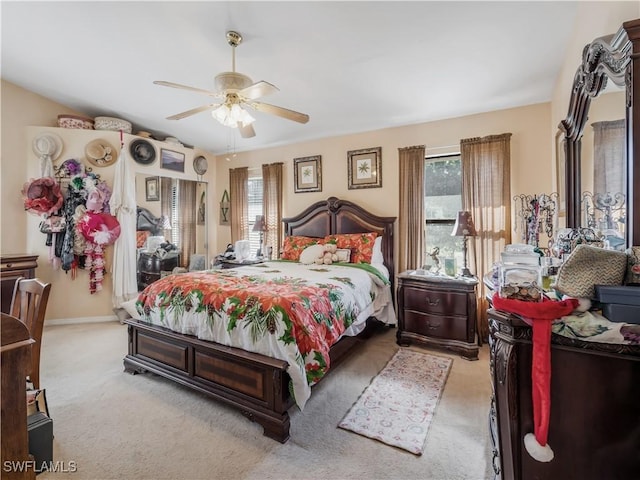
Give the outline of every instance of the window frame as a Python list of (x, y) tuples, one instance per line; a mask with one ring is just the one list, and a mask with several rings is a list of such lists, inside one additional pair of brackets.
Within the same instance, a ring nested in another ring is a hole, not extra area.
[[(427, 232), (430, 225), (437, 226), (450, 226), (452, 232), (456, 221), (455, 214), (450, 218), (428, 218), (426, 213), (427, 211), (427, 204), (426, 200), (427, 196), (425, 190), (423, 210), (425, 210), (425, 224), (423, 227), (424, 237), (425, 259), (429, 256), (430, 251), (427, 251), (429, 242)], [(448, 158), (455, 158), (459, 162), (460, 168), (460, 208), (462, 208), (462, 180), (461, 176), (462, 172), (461, 152), (453, 152), (451, 153), (433, 155), (426, 155), (424, 161), (424, 167), (426, 171), (428, 163), (442, 161)], [(458, 248), (453, 248), (453, 256), (458, 252)], [(426, 183), (428, 179), (425, 171), (425, 189), (426, 191)], [(452, 236), (452, 243), (457, 242)], [(444, 251), (440, 254), (444, 256)]]

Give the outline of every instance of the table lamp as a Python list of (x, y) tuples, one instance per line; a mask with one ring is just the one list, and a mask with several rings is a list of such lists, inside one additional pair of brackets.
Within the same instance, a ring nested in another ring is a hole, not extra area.
[(471, 214), (469, 211), (458, 211), (453, 231), (451, 235), (454, 236), (463, 236), (463, 259), (464, 265), (461, 271), (461, 275), (465, 277), (471, 277), (473, 276), (467, 266), (467, 237), (477, 235)]
[(257, 257), (263, 257), (262, 251), (263, 241), (263, 232), (267, 229), (265, 224), (263, 215), (257, 215), (253, 226), (252, 231), (259, 232), (259, 236), (260, 242), (259, 248), (257, 252)]

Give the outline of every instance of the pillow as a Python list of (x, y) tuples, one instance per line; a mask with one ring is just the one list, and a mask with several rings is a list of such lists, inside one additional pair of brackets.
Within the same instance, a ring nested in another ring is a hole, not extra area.
[(303, 250), (308, 246), (316, 244), (323, 243), (322, 239), (320, 238), (301, 236), (288, 236), (284, 239), (282, 251), (280, 258), (284, 260), (289, 260), (298, 261)]
[(383, 237), (379, 236), (375, 239), (372, 258), (371, 263), (374, 264), (382, 264), (384, 263), (384, 259), (382, 251), (382, 238)]
[(625, 284), (640, 284), (640, 246), (634, 246), (627, 249), (626, 252), (628, 261), (627, 264), (627, 269), (626, 273)]
[(151, 231), (136, 231), (136, 240), (137, 248), (143, 248), (145, 245), (147, 239), (150, 235)]
[(627, 255), (623, 252), (605, 249), (584, 244), (576, 246), (570, 255), (560, 268), (558, 272), (556, 283), (553, 287), (562, 294), (577, 298), (595, 298), (595, 284), (602, 285), (622, 285), (627, 267)]
[(336, 252), (336, 256), (337, 254), (338, 258), (337, 262), (341, 262), (348, 263), (350, 262), (351, 253), (351, 249), (337, 249)]
[(324, 240), (327, 243), (335, 243), (339, 249), (349, 249), (351, 252), (351, 263), (371, 263), (373, 254), (374, 243), (378, 233), (372, 232), (367, 233), (339, 234), (326, 236)]
[(306, 247), (301, 253), (299, 257), (299, 262), (306, 265), (313, 264), (316, 259), (323, 255), (325, 248), (323, 244), (315, 244)]

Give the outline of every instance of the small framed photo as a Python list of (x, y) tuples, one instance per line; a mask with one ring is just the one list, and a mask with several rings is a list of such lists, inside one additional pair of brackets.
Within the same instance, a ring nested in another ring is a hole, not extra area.
[(318, 192), (322, 191), (321, 162), (321, 156), (319, 155), (306, 157), (294, 158), (294, 189), (295, 193), (308, 192)]
[(146, 201), (160, 201), (159, 190), (159, 176), (154, 177), (147, 177), (145, 180), (145, 185)]
[(348, 160), (348, 189), (354, 189), (382, 187), (381, 152), (381, 147), (362, 149), (347, 152)]
[(178, 152), (165, 149), (161, 149), (161, 168), (173, 170), (179, 172), (185, 172), (185, 154)]

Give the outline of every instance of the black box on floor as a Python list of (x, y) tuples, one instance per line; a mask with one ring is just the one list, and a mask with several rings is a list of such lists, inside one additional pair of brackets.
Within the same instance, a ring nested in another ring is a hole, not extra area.
[(53, 421), (42, 412), (38, 412), (27, 417), (28, 436), (29, 444), (29, 453), (34, 456), (36, 472), (40, 473), (44, 469), (48, 469), (48, 467), (53, 460)]

